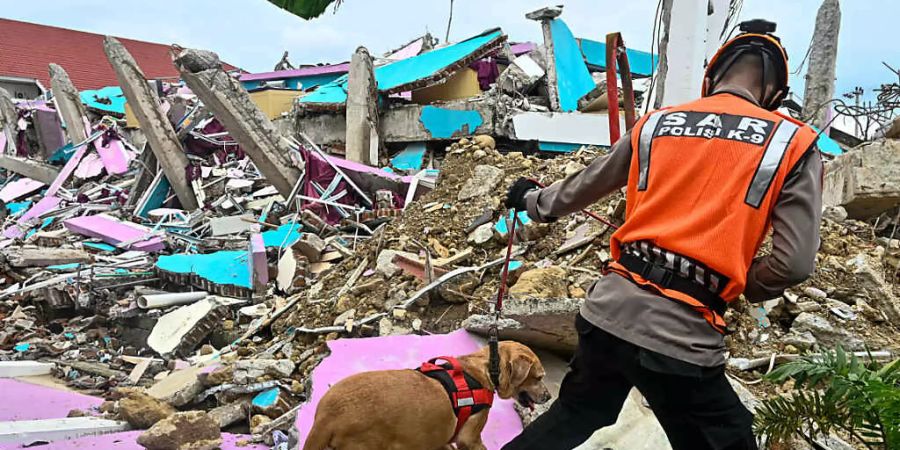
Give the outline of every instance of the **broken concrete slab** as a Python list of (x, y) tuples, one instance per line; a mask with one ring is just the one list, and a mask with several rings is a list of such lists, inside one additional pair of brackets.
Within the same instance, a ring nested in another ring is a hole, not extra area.
[(504, 175), (504, 171), (496, 167), (488, 165), (477, 165), (472, 176), (467, 180), (458, 193), (457, 199), (462, 201), (484, 196), (492, 192), (502, 180)]
[(42, 247), (15, 247), (0, 251), (12, 267), (41, 267), (64, 264), (77, 263), (88, 263), (92, 261), (91, 255), (81, 250), (60, 248)]
[(411, 259), (418, 259), (417, 255), (407, 252), (385, 249), (380, 252), (376, 261), (376, 268), (375, 270), (388, 278), (390, 278), (402, 270), (399, 266), (394, 263), (394, 260), (397, 255), (401, 255)]
[(230, 403), (211, 409), (208, 413), (209, 417), (218, 424), (220, 428), (224, 428), (242, 420), (245, 420), (249, 413), (250, 409), (250, 401), (245, 399)]
[[(145, 431), (129, 431), (113, 433), (96, 436), (88, 436), (66, 440), (58, 440), (50, 443), (46, 448), (56, 450), (82, 450), (86, 449), (119, 450), (140, 450), (144, 449), (135, 441)], [(226, 433), (222, 434), (223, 442), (220, 448), (224, 450), (269, 450), (269, 447), (263, 444), (249, 444), (250, 436)]]
[(73, 232), (100, 239), (109, 244), (118, 246), (128, 250), (151, 252), (156, 252), (165, 248), (165, 243), (161, 238), (154, 235), (150, 229), (130, 222), (125, 222), (105, 214), (96, 214), (98, 215), (77, 217), (63, 221), (65, 227)]
[(881, 140), (857, 148), (838, 157), (828, 165), (823, 186), (823, 201), (825, 206), (843, 206), (851, 218), (863, 220), (869, 218), (900, 205), (900, 140)]
[(189, 351), (203, 339), (211, 330), (220, 315), (215, 310), (221, 311), (227, 309), (213, 299), (205, 298), (194, 303), (180, 307), (160, 317), (147, 339), (147, 345), (161, 355), (170, 355)]
[(287, 140), (264, 114), (252, 101), (240, 83), (223, 71), (217, 55), (186, 49), (176, 56), (175, 63), (185, 82), (224, 126), (232, 137), (248, 155), (266, 179), (283, 197), (288, 198), (301, 175), (303, 168), (298, 168), (299, 161), (292, 161), (291, 155), (296, 146)]
[[(368, 338), (340, 339), (326, 342), (331, 353), (312, 371), (312, 389), (309, 402), (302, 405), (297, 415), (296, 427), (302, 442), (308, 435), (313, 423), (316, 407), (328, 388), (343, 378), (364, 371), (401, 369), (418, 367), (421, 363), (438, 355), (462, 355), (474, 352), (484, 345), (462, 329), (448, 334), (437, 334), (425, 336), (405, 335)], [(522, 424), (513, 406), (514, 401), (496, 398), (482, 435), (485, 446), (490, 450), (498, 450), (522, 431)]]
[[(577, 333), (574, 327), (574, 318), (583, 303), (583, 299), (560, 298), (556, 299), (538, 298), (527, 298), (523, 299), (511, 298), (503, 303), (503, 319), (498, 323), (501, 338), (515, 340), (531, 346), (571, 355), (577, 344)], [(485, 336), (494, 321), (493, 315), (472, 315), (463, 322), (464, 329)]]
[[(471, 38), (408, 58), (375, 68), (374, 72), (379, 92), (384, 95), (409, 91), (435, 84), (447, 78), (459, 70), (467, 67), (474, 62), (499, 50), (506, 41), (506, 36), (498, 29), (493, 29)], [(343, 108), (347, 101), (347, 85), (348, 77), (344, 76), (331, 83), (319, 86), (316, 90), (301, 98), (298, 102), (303, 106), (309, 108), (337, 110)]]
[(250, 230), (254, 225), (255, 217), (251, 214), (209, 218), (209, 222), (212, 236), (215, 237), (241, 233)]
[(233, 378), (235, 383), (242, 384), (247, 384), (256, 382), (259, 377), (267, 376), (278, 378), (285, 378), (290, 376), (294, 371), (296, 366), (294, 362), (288, 359), (274, 360), (276, 359), (254, 359), (250, 360), (240, 360), (235, 362), (233, 366)]
[(49, 374), (55, 365), (52, 363), (44, 363), (36, 361), (0, 361), (0, 378), (13, 378), (29, 376)]
[(825, 348), (833, 348), (838, 345), (842, 346), (844, 349), (853, 351), (862, 350), (865, 346), (864, 341), (850, 331), (836, 327), (830, 323), (828, 319), (813, 313), (805, 312), (800, 314), (795, 318), (791, 328), (791, 333), (798, 335), (808, 332), (816, 338), (817, 343)]
[(21, 444), (25, 446), (37, 442), (49, 442), (59, 440), (72, 439), (84, 436), (112, 433), (126, 430), (130, 427), (126, 422), (104, 419), (96, 417), (73, 417), (67, 418), (17, 421), (0, 423), (0, 444)]
[(0, 156), (0, 168), (8, 170), (45, 184), (51, 184), (59, 175), (59, 171), (56, 167), (27, 158), (22, 158), (4, 154)]
[(8, 203), (14, 201), (31, 194), (39, 190), (48, 184), (34, 179), (22, 177), (8, 183), (0, 190), (0, 201)]
[(104, 40), (104, 50), (120, 84), (129, 106), (137, 118), (154, 154), (163, 170), (182, 207), (188, 210), (196, 210), (199, 204), (185, 170), (189, 164), (186, 154), (170, 122), (160, 108), (160, 101), (156, 94), (146, 81), (147, 79), (133, 57), (119, 41), (108, 36)]
[(137, 438), (137, 443), (150, 450), (213, 450), (219, 448), (223, 441), (218, 424), (203, 411), (190, 411), (177, 413), (157, 423), (151, 428)]
[(298, 242), (293, 245), (293, 249), (303, 255), (310, 262), (315, 263), (321, 261), (322, 254), (327, 246), (327, 243), (317, 235), (312, 233), (305, 233)]
[(52, 195), (46, 195), (21, 216), (14, 224), (8, 226), (3, 231), (3, 236), (9, 238), (19, 238), (24, 237), (27, 232), (33, 227), (42, 215), (51, 211), (59, 206), (61, 199)]
[(147, 394), (152, 397), (177, 407), (181, 407), (190, 403), (203, 389), (203, 385), (197, 376), (205, 369), (201, 367), (195, 366), (184, 369), (175, 371), (156, 383), (147, 390)]
[[(519, 112), (512, 116), (514, 132), (513, 137), (518, 140), (537, 141), (547, 143), (560, 143), (601, 146), (606, 147), (611, 147), (609, 121), (608, 114), (604, 113), (579, 114), (570, 113)], [(620, 118), (620, 128), (625, 129), (624, 118)]]

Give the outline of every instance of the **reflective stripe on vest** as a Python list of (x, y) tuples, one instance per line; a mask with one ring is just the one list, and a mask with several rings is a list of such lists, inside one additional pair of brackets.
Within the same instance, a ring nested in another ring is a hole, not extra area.
[(794, 136), (799, 131), (799, 126), (787, 120), (783, 120), (779, 124), (765, 150), (746, 194), (745, 202), (755, 208), (759, 208), (775, 177)]
[(678, 276), (693, 281), (697, 284), (706, 288), (713, 294), (720, 294), (730, 279), (699, 262), (659, 247), (648, 241), (626, 243), (621, 244), (621, 251), (639, 258), (644, 261), (675, 272)]
[(654, 135), (659, 122), (665, 114), (658, 112), (651, 115), (642, 126), (639, 141), (639, 171), (638, 190), (643, 191), (647, 189), (650, 163), (651, 147)]

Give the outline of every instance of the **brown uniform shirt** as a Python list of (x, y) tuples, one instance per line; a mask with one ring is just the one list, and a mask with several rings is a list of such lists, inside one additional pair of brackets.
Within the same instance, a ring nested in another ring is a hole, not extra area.
[[(581, 314), (594, 325), (622, 339), (649, 350), (693, 364), (710, 367), (723, 364), (725, 351), (723, 335), (714, 330), (700, 314), (685, 304), (665, 298), (641, 288), (622, 276), (612, 273), (597, 280), (589, 289)], [(751, 301), (761, 301), (779, 296), (784, 290), (805, 280), (812, 272), (819, 243), (823, 165), (818, 151), (814, 149), (804, 157), (785, 182), (772, 214), (773, 248), (771, 254), (755, 259), (750, 268), (744, 295)], [(614, 144), (609, 154), (597, 158), (588, 167), (544, 189), (531, 192), (525, 196), (529, 215), (535, 221), (546, 222), (579, 211), (616, 190), (626, 186), (632, 156), (631, 131)], [(731, 92), (746, 99), (745, 93)]]

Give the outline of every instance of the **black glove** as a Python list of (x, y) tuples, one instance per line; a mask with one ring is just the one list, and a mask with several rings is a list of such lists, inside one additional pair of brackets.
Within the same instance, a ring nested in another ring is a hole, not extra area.
[(537, 182), (523, 177), (515, 181), (510, 187), (507, 194), (505, 205), (508, 209), (515, 209), (516, 212), (527, 210), (525, 196), (527, 193), (540, 187)]

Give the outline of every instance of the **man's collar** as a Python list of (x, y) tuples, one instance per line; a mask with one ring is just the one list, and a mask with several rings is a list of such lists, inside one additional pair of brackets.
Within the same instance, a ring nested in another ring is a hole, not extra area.
[(743, 88), (737, 87), (723, 87), (715, 90), (711, 95), (716, 95), (725, 93), (733, 95), (741, 98), (747, 101), (752, 103), (756, 106), (760, 106), (759, 102), (755, 96), (748, 90)]

